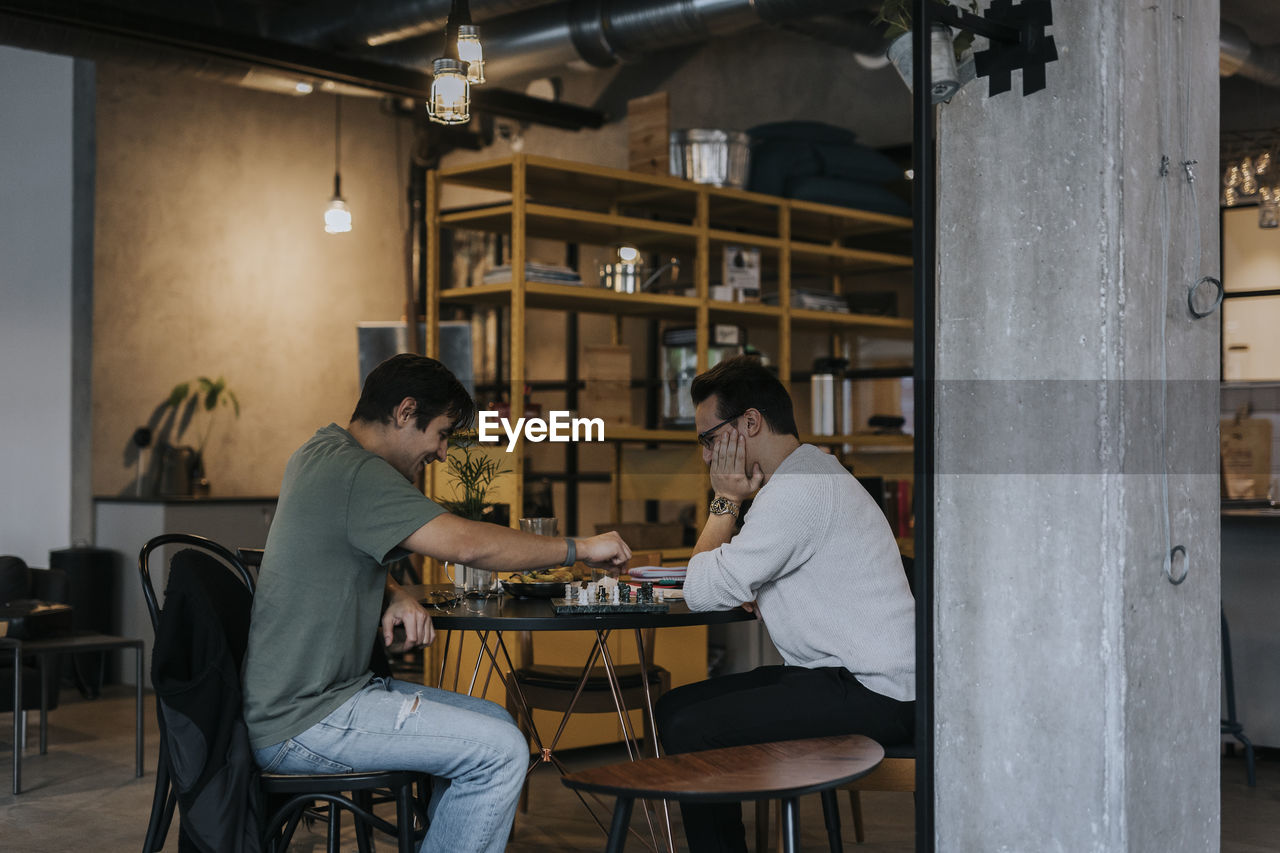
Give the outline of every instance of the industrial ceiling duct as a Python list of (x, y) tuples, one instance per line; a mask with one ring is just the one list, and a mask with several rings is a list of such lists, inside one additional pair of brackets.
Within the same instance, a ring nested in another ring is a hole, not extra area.
[[(484, 26), (487, 75), (511, 77), (584, 62), (595, 67), (610, 67), (618, 62), (632, 62), (647, 54), (697, 43), (736, 32), (762, 22), (777, 23), (818, 15), (843, 14), (866, 3), (844, 0), (644, 0), (573, 0), (567, 3), (538, 7), (490, 20)], [(375, 55), (384, 61), (421, 67), (430, 61), (434, 41), (416, 38), (380, 48)]]
[(1240, 76), (1271, 87), (1280, 87), (1280, 46), (1263, 47), (1252, 43), (1243, 29), (1226, 21), (1222, 21), (1220, 32), (1220, 73), (1222, 77)]
[[(297, 43), (319, 46), (334, 45), (339, 47), (380, 46), (443, 30), (450, 10), (450, 0), (399, 0), (395, 2), (363, 2), (305, 6), (287, 11), (273, 17), (266, 26), (273, 37)], [(477, 23), (547, 4), (552, 0), (472, 0), (470, 7), (472, 19)]]

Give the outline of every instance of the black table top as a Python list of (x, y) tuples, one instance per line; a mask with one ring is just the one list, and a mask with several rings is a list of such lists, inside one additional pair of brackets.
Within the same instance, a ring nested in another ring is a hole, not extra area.
[[(682, 600), (668, 600), (668, 613), (627, 613), (555, 615), (549, 599), (517, 598), (505, 594), (489, 599), (467, 599), (448, 609), (428, 608), (435, 628), (439, 630), (492, 630), (507, 631), (600, 630), (675, 627), (731, 623), (753, 619), (754, 615), (740, 608), (724, 611), (693, 612)], [(405, 590), (422, 601), (429, 590), (452, 592), (452, 585), (445, 584), (406, 585)]]
[(77, 633), (68, 635), (34, 639), (22, 639), (11, 637), (0, 637), (0, 647), (20, 649), (22, 654), (34, 654), (52, 652), (81, 652), (107, 650), (142, 646), (144, 641), (140, 639), (93, 633)]

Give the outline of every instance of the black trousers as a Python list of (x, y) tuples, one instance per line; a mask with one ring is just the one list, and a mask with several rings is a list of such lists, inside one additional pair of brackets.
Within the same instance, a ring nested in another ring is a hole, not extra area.
[[(899, 702), (865, 688), (843, 667), (812, 669), (788, 666), (769, 666), (676, 688), (660, 698), (655, 710), (662, 745), (668, 754), (782, 740), (862, 733), (886, 747), (913, 742), (914, 702)], [(690, 853), (746, 853), (747, 847), (740, 803), (680, 805)]]

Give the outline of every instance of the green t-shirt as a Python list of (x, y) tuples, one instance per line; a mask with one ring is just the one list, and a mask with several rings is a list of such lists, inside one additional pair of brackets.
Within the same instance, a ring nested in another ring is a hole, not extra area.
[(369, 663), (380, 621), (386, 581), (385, 564), (406, 554), (397, 545), (444, 510), (421, 493), (382, 458), (364, 449), (346, 430), (333, 423), (319, 431), (292, 455), (284, 473), (277, 512), (270, 528), (253, 604), (248, 646), (243, 672), (244, 715), (253, 749), (284, 741), (312, 727), (356, 693), (370, 679)]

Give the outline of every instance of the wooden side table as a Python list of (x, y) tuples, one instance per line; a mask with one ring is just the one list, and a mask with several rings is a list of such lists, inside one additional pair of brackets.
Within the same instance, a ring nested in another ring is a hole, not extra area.
[(11, 650), (14, 669), (13, 684), (14, 705), (12, 777), (14, 795), (21, 793), (21, 765), (25, 734), (22, 724), (22, 683), (21, 662), (24, 655), (37, 657), (41, 678), (41, 695), (39, 749), (40, 754), (47, 753), (47, 681), (49, 677), (47, 658), (50, 654), (117, 650), (133, 648), (136, 655), (136, 777), (143, 776), (143, 640), (93, 633), (85, 633), (44, 639), (24, 640), (8, 637), (0, 638), (0, 650)]
[(797, 797), (814, 792), (821, 793), (832, 850), (840, 849), (838, 814), (834, 788), (872, 772), (883, 760), (884, 750), (878, 743), (862, 735), (845, 735), (723, 748), (613, 764), (563, 776), (565, 786), (582, 791), (613, 795), (617, 798), (606, 853), (623, 853), (634, 800), (639, 798), (708, 803), (769, 799), (781, 799), (785, 853), (795, 853), (799, 844)]

